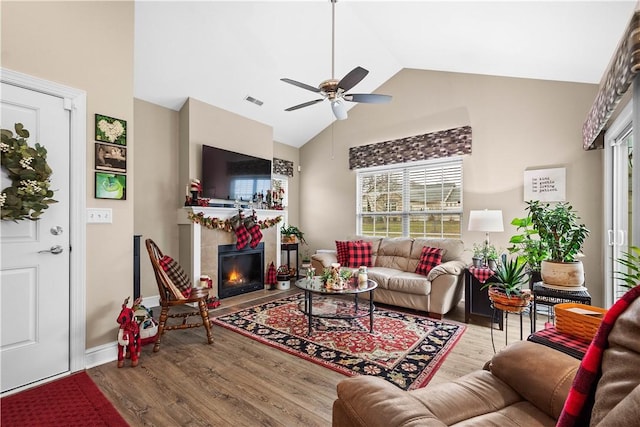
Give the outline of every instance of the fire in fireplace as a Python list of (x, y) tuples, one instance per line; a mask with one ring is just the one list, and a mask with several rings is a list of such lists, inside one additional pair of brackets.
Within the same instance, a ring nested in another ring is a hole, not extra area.
[(253, 291), (263, 289), (264, 287), (264, 243), (260, 242), (256, 248), (251, 248), (247, 247), (241, 250), (237, 249), (235, 244), (218, 246), (218, 295), (220, 299)]

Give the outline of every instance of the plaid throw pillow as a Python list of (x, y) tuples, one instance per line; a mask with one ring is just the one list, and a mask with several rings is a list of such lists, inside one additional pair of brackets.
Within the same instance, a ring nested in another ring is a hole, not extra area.
[(159, 262), (160, 265), (167, 274), (169, 278), (174, 284), (176, 289), (169, 289), (177, 299), (185, 299), (190, 296), (192, 288), (192, 284), (190, 279), (179, 264), (169, 256), (165, 255)]
[(427, 276), (431, 269), (441, 264), (442, 256), (442, 249), (425, 246), (422, 250), (419, 262), (415, 272), (415, 273)]
[(347, 243), (348, 249), (348, 260), (347, 258), (346, 266), (353, 268), (356, 268), (360, 266), (372, 267), (372, 246), (371, 242), (366, 242), (359, 240), (361, 241), (351, 241)]
[[(342, 266), (346, 266), (348, 261), (349, 255), (348, 241), (335, 241), (336, 246), (337, 258), (337, 262)], [(357, 241), (361, 243), (361, 240)]]

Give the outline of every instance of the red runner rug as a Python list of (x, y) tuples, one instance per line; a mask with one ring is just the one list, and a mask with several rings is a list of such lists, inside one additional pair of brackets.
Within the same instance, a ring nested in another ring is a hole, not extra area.
[(128, 426), (127, 423), (85, 372), (80, 372), (58, 380), (21, 392), (0, 399), (0, 418), (2, 427), (47, 426), (107, 426), (111, 427)]
[[(369, 333), (369, 316), (351, 320), (314, 318), (313, 333), (309, 337), (307, 317), (299, 310), (303, 295), (298, 294), (217, 317), (213, 321), (217, 324), (279, 349), (349, 376), (358, 375), (370, 375), (379, 376), (405, 390), (419, 388), (426, 385), (464, 332), (465, 325), (376, 307), (374, 318), (374, 333)], [(332, 313), (352, 309), (351, 301), (335, 298), (314, 298), (314, 313)], [(360, 305), (368, 307), (368, 301), (362, 301)]]

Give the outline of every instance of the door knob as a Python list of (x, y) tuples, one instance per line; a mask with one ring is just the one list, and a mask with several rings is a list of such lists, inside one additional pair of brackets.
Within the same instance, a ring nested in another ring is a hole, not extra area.
[(46, 253), (59, 254), (63, 252), (63, 247), (59, 245), (54, 245), (56, 246), (52, 246), (50, 249), (44, 250), (39, 251), (38, 253)]

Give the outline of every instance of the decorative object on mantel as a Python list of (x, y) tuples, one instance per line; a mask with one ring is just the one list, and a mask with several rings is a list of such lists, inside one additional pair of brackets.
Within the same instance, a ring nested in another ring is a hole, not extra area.
[[(232, 232), (233, 228), (231, 218), (227, 219), (222, 219), (214, 217), (208, 217), (202, 212), (199, 213), (187, 212), (188, 217), (192, 222), (210, 229), (216, 229), (221, 231)], [(273, 218), (267, 218), (263, 220), (258, 220), (257, 225), (263, 230), (275, 226), (282, 220), (283, 216), (278, 216)]]
[(16, 137), (9, 129), (2, 129), (0, 149), (2, 153), (1, 163), (3, 172), (7, 173), (12, 182), (11, 186), (4, 188), (0, 196), (1, 219), (16, 221), (27, 219), (32, 220), (37, 220), (44, 210), (57, 201), (52, 199), (54, 192), (49, 189), (52, 171), (46, 161), (47, 150), (37, 142), (34, 148), (26, 144), (30, 134), (21, 123), (15, 123)]
[(202, 192), (202, 185), (199, 179), (193, 178), (190, 182), (186, 187), (186, 193), (185, 206), (198, 206), (207, 207), (209, 204), (209, 198), (201, 198)]

